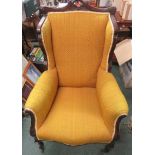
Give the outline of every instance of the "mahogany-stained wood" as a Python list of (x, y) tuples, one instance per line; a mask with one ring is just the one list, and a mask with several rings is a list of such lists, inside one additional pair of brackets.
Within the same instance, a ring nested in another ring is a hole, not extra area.
[(30, 131), (30, 135), (34, 138), (34, 142), (37, 142), (41, 151), (44, 152), (44, 144), (40, 139), (39, 141), (36, 135), (35, 124), (36, 122), (35, 117), (32, 111), (25, 109), (27, 110), (24, 110), (25, 115), (29, 115), (31, 119)]
[(106, 153), (110, 151), (114, 146), (116, 141), (118, 141), (120, 138), (119, 130), (121, 121), (125, 116), (126, 118), (126, 115), (123, 115), (119, 117), (116, 123), (115, 132), (113, 140), (112, 139), (111, 143), (107, 144), (106, 145), (104, 149), (100, 151), (102, 151)]
[[(69, 1), (67, 6), (60, 8), (56, 8), (47, 6), (43, 7), (40, 7), (41, 14), (42, 14), (46, 15), (49, 12), (62, 12), (66, 11), (81, 10), (86, 10), (98, 12), (109, 12), (113, 15), (115, 15), (116, 9), (115, 7), (99, 8), (91, 6), (87, 3), (82, 1), (83, 0), (72, 0), (74, 1)], [(77, 2), (81, 4), (82, 5), (76, 5)]]
[(116, 21), (120, 28), (121, 27), (132, 27), (132, 20), (123, 20), (118, 10), (117, 12), (116, 10), (115, 15)]

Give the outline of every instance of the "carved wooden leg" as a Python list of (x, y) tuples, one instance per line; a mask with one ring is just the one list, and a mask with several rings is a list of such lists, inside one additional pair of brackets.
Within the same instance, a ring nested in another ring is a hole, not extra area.
[(38, 140), (37, 135), (36, 137), (35, 123), (35, 119), (34, 114), (30, 111), (29, 110), (25, 110), (25, 113), (30, 115), (31, 119), (30, 133), (30, 135), (34, 138), (34, 142), (38, 143), (39, 147), (42, 152), (44, 152), (44, 143), (42, 141)]
[(123, 118), (127, 116), (122, 115), (124, 116), (120, 116), (117, 121), (116, 124), (115, 130), (115, 134), (113, 139), (111, 143), (107, 144), (106, 145), (104, 149), (102, 151), (106, 153), (110, 151), (112, 147), (113, 149), (115, 142), (119, 140), (120, 138), (119, 129), (120, 123), (122, 119)]
[(122, 117), (121, 115), (117, 121), (116, 125), (115, 132), (114, 140), (117, 141), (120, 139), (120, 134), (119, 129), (120, 131), (120, 126), (121, 120), (125, 117), (126, 117), (124, 114)]

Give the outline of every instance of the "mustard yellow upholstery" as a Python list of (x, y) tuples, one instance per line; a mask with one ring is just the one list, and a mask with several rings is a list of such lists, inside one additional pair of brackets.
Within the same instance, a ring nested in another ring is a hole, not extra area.
[(48, 140), (49, 139), (56, 141), (58, 140), (64, 143), (69, 144), (76, 145), (80, 144), (101, 142), (106, 141), (106, 142), (110, 141), (112, 137), (109, 132), (109, 131), (105, 125), (101, 113), (101, 109), (100, 109), (96, 94), (96, 89), (94, 88), (89, 88), (85, 87), (81, 88), (65, 87), (59, 87), (58, 93), (53, 106), (48, 116), (38, 131), (38, 134), (39, 138)]
[(47, 54), (48, 62), (48, 70), (43, 73), (37, 82), (28, 99), (25, 105), (25, 108), (30, 110), (34, 113), (36, 121), (35, 128), (36, 126), (36, 134), (38, 139), (61, 142), (66, 144), (75, 145), (90, 143), (108, 143), (113, 139), (116, 121), (122, 115), (127, 115), (128, 111), (128, 107), (125, 99), (115, 79), (111, 73), (108, 73), (108, 63), (109, 53), (112, 45), (114, 32), (109, 13), (78, 12), (68, 12), (66, 13), (49, 13), (42, 27), (42, 39)]
[(97, 97), (100, 104), (101, 112), (104, 119), (104, 121), (109, 130), (110, 134), (114, 132), (114, 126), (118, 117), (122, 115), (127, 115), (128, 113), (128, 106), (126, 101), (115, 79), (113, 75), (104, 71), (100, 68), (98, 72), (97, 79), (96, 87), (97, 93)]
[(56, 69), (55, 68), (51, 70), (49, 70), (44, 72), (38, 80), (35, 86), (30, 94), (26, 103), (25, 107), (35, 113), (36, 119), (37, 125), (36, 123), (36, 128), (39, 129), (39, 128), (45, 119), (47, 115), (50, 110), (51, 106), (57, 91), (58, 81)]
[(73, 13), (54, 13), (48, 14), (48, 20), (51, 22), (52, 30), (53, 50), (57, 69), (59, 78), (59, 86), (70, 86), (81, 87), (86, 86), (95, 87), (97, 71), (102, 59), (103, 50), (105, 37), (104, 36), (108, 20), (109, 14), (99, 14), (91, 13), (75, 12)]

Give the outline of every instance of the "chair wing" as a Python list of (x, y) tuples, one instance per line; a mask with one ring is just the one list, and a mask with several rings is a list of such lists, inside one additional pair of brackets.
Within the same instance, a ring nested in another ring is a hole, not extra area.
[(55, 67), (55, 63), (53, 53), (52, 37), (52, 31), (50, 22), (48, 17), (46, 17), (46, 18), (43, 25), (41, 29), (41, 34), (42, 40), (46, 53), (48, 61), (48, 69), (51, 69)]
[(115, 124), (118, 118), (123, 115), (127, 115), (128, 113), (128, 106), (126, 100), (119, 87), (113, 75), (104, 71), (101, 69), (99, 69), (97, 77), (97, 82), (96, 87), (97, 91), (97, 95), (101, 109), (103, 118), (106, 125), (111, 133), (114, 133)]
[(108, 71), (108, 63), (110, 51), (112, 47), (114, 34), (114, 30), (112, 22), (110, 16), (106, 27), (105, 34), (105, 38), (103, 51), (103, 55), (101, 64), (101, 68), (106, 71)]
[(32, 111), (34, 113), (37, 124), (36, 125), (37, 129), (40, 127), (44, 120), (50, 109), (55, 96), (57, 91), (58, 81), (56, 69), (52, 69), (52, 70), (45, 71), (38, 80), (35, 86), (30, 94), (30, 95), (25, 105), (25, 109)]

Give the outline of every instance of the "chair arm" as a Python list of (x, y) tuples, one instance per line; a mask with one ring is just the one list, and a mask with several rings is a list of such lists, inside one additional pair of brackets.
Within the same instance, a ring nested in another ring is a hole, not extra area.
[(128, 105), (125, 98), (120, 89), (114, 77), (111, 73), (106, 72), (101, 69), (99, 69), (97, 77), (97, 82), (96, 87), (97, 91), (97, 95), (101, 109), (102, 115), (106, 125), (111, 132), (113, 132), (115, 127), (116, 122), (119, 117), (123, 115), (127, 115), (128, 113)]
[(32, 91), (29, 96), (25, 105), (25, 110), (29, 110), (32, 111), (35, 116), (36, 121), (36, 125), (35, 125), (37, 129), (40, 127), (48, 113), (50, 109), (55, 96), (57, 91), (58, 83), (58, 79), (56, 70), (55, 68), (44, 72), (38, 80)]

